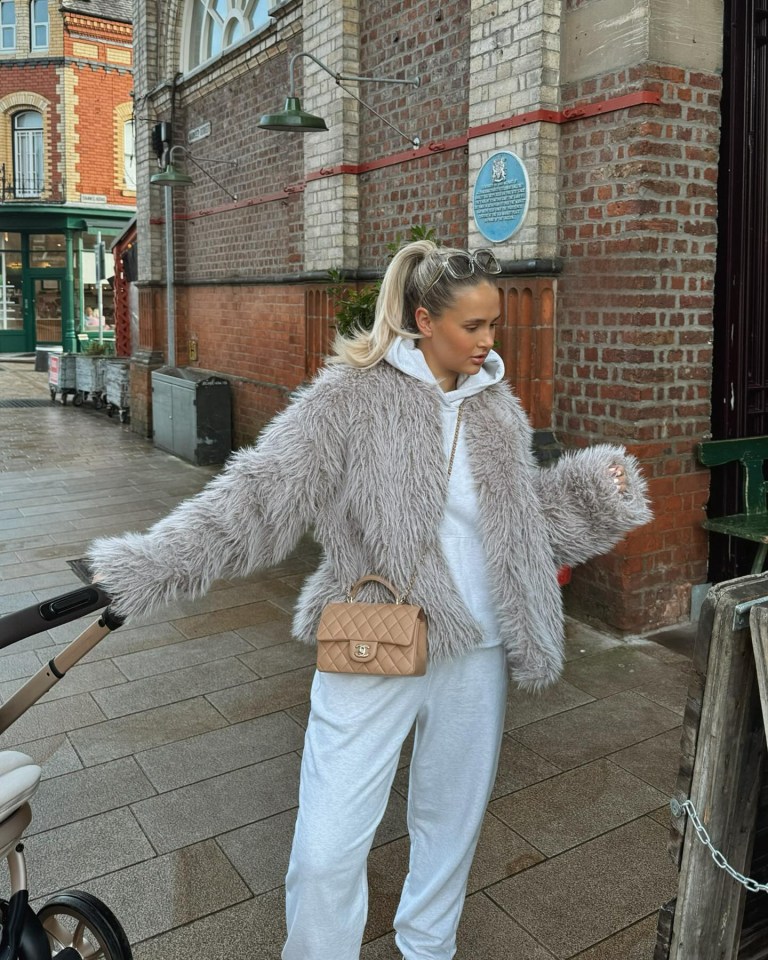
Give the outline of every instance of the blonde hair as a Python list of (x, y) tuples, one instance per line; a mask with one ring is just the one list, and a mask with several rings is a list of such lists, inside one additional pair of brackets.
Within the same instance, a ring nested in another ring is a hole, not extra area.
[(371, 368), (382, 360), (398, 337), (415, 340), (420, 338), (415, 319), (415, 312), (421, 306), (437, 317), (453, 304), (460, 289), (489, 280), (480, 270), (466, 278), (456, 279), (444, 268), (446, 259), (455, 254), (466, 254), (462, 250), (439, 246), (430, 240), (420, 240), (406, 244), (395, 254), (384, 275), (376, 305), (373, 327), (348, 337), (337, 335), (332, 346), (333, 355), (328, 358), (328, 363), (341, 363), (360, 368)]

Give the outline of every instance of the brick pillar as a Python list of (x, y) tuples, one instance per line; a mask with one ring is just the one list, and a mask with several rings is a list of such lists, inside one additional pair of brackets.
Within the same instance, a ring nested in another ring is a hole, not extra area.
[[(307, 271), (326, 270), (332, 267), (355, 269), (358, 265), (358, 190), (357, 177), (348, 173), (321, 179), (309, 179), (304, 193), (304, 266)], [(356, 100), (339, 89), (332, 77), (306, 57), (296, 62), (298, 77), (303, 72), (302, 109), (324, 118), (329, 128), (328, 133), (311, 133), (304, 136), (304, 176), (343, 163), (357, 163), (359, 106)], [(305, 0), (303, 7), (303, 49), (324, 62), (331, 70), (349, 75), (359, 75), (359, 13), (357, 0)]]
[(607, 110), (562, 125), (560, 253), (566, 266), (559, 281), (556, 368), (556, 431), (568, 447), (601, 441), (625, 443), (639, 458), (649, 482), (655, 521), (627, 538), (616, 551), (575, 571), (570, 600), (571, 608), (625, 630), (642, 631), (688, 619), (692, 584), (706, 581), (707, 539), (701, 528), (710, 476), (696, 464), (695, 445), (710, 429), (711, 340), (716, 233), (722, 37), (721, 0), (668, 4), (650, 0), (633, 4), (619, 0), (589, 0), (564, 14), (562, 108), (579, 108), (637, 92), (658, 93), (662, 103)]
[[(560, 25), (561, 0), (517, 0), (501, 5), (495, 0), (471, 0), (469, 128), (539, 109), (557, 109), (559, 98)], [(471, 247), (490, 245), (474, 226), (471, 207), (472, 188), (482, 165), (494, 151), (511, 150), (523, 160), (530, 180), (531, 192), (529, 209), (522, 229), (506, 242), (494, 246), (497, 256), (513, 260), (554, 257), (556, 253), (558, 138), (558, 126), (550, 123), (535, 123), (471, 139), (469, 143), (469, 238)]]
[(136, 122), (137, 218), (138, 240), (137, 244), (139, 341), (132, 344), (131, 371), (131, 426), (133, 431), (145, 437), (152, 437), (151, 392), (151, 373), (164, 363), (165, 331), (164, 224), (151, 222), (163, 218), (163, 189), (150, 186), (150, 176), (159, 170), (151, 144), (152, 121), (170, 116), (170, 91), (160, 85), (177, 71), (178, 59), (173, 59), (173, 52), (178, 50), (177, 30), (181, 13), (179, 0), (172, 0), (168, 4), (134, 3), (134, 66)]

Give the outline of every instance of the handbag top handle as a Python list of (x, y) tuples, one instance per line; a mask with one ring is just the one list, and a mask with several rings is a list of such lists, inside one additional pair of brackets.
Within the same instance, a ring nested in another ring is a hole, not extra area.
[(347, 597), (348, 602), (352, 602), (355, 598), (359, 590), (366, 582), (375, 581), (386, 587), (393, 595), (396, 599), (398, 603), (401, 602), (398, 598), (398, 592), (394, 585), (389, 581), (378, 575), (371, 574), (361, 577), (351, 588)]

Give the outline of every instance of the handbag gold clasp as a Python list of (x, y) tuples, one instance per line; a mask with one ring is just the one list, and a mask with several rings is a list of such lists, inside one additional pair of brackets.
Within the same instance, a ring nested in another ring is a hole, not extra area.
[(360, 643), (355, 645), (354, 650), (354, 655), (359, 658), (363, 659), (368, 657), (370, 650), (370, 644)]

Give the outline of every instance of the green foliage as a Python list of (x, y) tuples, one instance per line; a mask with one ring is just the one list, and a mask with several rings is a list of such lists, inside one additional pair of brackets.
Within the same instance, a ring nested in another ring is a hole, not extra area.
[[(350, 288), (344, 280), (341, 271), (332, 268), (328, 273), (331, 283), (329, 293), (334, 302), (336, 323), (336, 328), (342, 336), (349, 337), (362, 330), (371, 330), (374, 320), (375, 308), (381, 285), (381, 279), (358, 289)], [(416, 224), (411, 226), (406, 242), (429, 240), (439, 244), (433, 228)], [(387, 246), (390, 259), (397, 253), (405, 241), (400, 236)]]
[(89, 356), (107, 356), (114, 355), (115, 351), (115, 345), (113, 340), (100, 342), (97, 340), (92, 340), (83, 346), (82, 353)]

